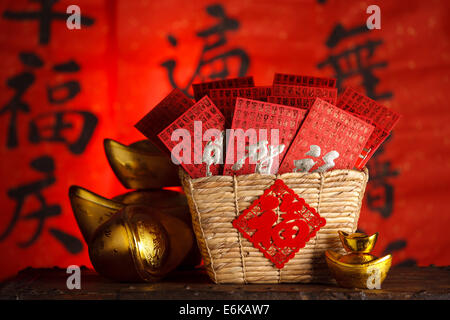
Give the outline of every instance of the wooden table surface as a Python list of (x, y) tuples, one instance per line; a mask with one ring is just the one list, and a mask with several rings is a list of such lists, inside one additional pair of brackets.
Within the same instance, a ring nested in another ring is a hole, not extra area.
[(390, 271), (380, 290), (365, 290), (340, 288), (336, 285), (308, 284), (218, 285), (212, 283), (203, 270), (189, 271), (178, 271), (160, 282), (151, 284), (135, 283), (115, 283), (100, 276), (92, 270), (85, 268), (81, 268), (81, 289), (69, 290), (66, 285), (68, 275), (65, 269), (36, 269), (28, 268), (23, 270), (13, 277), (0, 284), (0, 299), (122, 299), (197, 300), (209, 299), (218, 300), (267, 300), (318, 299), (322, 300), (337, 299), (405, 299), (450, 299), (450, 267), (393, 267)]

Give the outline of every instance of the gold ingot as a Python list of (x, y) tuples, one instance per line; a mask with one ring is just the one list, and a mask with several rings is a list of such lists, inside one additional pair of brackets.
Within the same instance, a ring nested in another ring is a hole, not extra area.
[(169, 236), (166, 230), (160, 222), (153, 216), (148, 207), (142, 206), (128, 206), (118, 212), (110, 219), (99, 227), (93, 236), (89, 248), (89, 255), (92, 263), (96, 271), (100, 274), (113, 280), (130, 282), (143, 281), (151, 282), (160, 280), (168, 271), (167, 263), (170, 247)]
[(158, 209), (158, 211), (164, 212), (180, 219), (189, 225), (191, 225), (191, 218), (186, 196), (183, 193), (170, 190), (161, 190), (142, 190), (132, 191), (113, 197), (112, 200), (118, 202), (128, 205), (129, 204), (140, 204), (150, 206)]
[(89, 243), (94, 233), (98, 228), (102, 224), (111, 218), (116, 212), (125, 206), (121, 203), (107, 199), (88, 190), (78, 186), (71, 186), (69, 189), (69, 196), (72, 208), (78, 225), (86, 243)]
[[(72, 186), (69, 191), (69, 195), (76, 220), (89, 248), (91, 261), (96, 271), (105, 276), (120, 281), (155, 281), (159, 279), (182, 263), (194, 246), (194, 236), (190, 227), (180, 219), (161, 211), (157, 208), (152, 208), (147, 205), (128, 205), (105, 198), (78, 186)], [(152, 229), (159, 230), (154, 220), (162, 227), (166, 235), (157, 241), (161, 246), (166, 243), (164, 251), (170, 251), (165, 259), (163, 255), (157, 255), (160, 264), (144, 262), (142, 252), (150, 252), (145, 248), (154, 246), (150, 236), (146, 237), (144, 233), (153, 233)], [(102, 234), (105, 230), (108, 235)], [(143, 219), (132, 218), (136, 216)], [(158, 265), (162, 268), (154, 268)], [(134, 239), (144, 239), (139, 241)]]
[(113, 171), (119, 180), (126, 188), (133, 189), (143, 189), (160, 188), (180, 185), (177, 166), (173, 164), (170, 157), (162, 152), (153, 144), (148, 140), (139, 141), (127, 146), (111, 139), (104, 139), (104, 147), (107, 159)]
[(167, 261), (164, 267), (165, 273), (172, 271), (182, 263), (186, 263), (186, 257), (189, 262), (192, 258), (187, 256), (192, 253), (193, 248), (197, 248), (196, 243), (192, 229), (185, 223), (181, 220), (175, 217), (159, 211), (154, 210), (151, 215), (158, 219), (167, 231), (169, 237), (170, 249), (170, 253)]
[[(188, 225), (192, 230), (192, 221), (186, 196), (182, 193), (169, 190), (137, 190), (116, 196), (112, 200), (128, 205), (131, 204), (137, 204), (150, 206), (160, 212), (180, 219)], [(184, 260), (180, 264), (180, 268), (184, 268), (189, 269), (198, 266), (201, 262), (201, 255), (196, 242), (194, 241), (191, 249)]]
[(341, 242), (343, 244), (344, 248), (347, 252), (360, 253), (368, 253), (372, 251), (374, 246), (376, 243), (378, 237), (378, 233), (368, 236), (363, 233), (358, 233), (348, 234), (342, 231), (338, 231)]
[(339, 237), (344, 247), (349, 254), (343, 255), (330, 250), (325, 251), (326, 259), (330, 272), (340, 286), (344, 287), (366, 289), (380, 289), (382, 284), (386, 277), (392, 262), (392, 256), (389, 254), (381, 258), (374, 256), (369, 253), (373, 248), (377, 240), (378, 232), (370, 236), (360, 233), (348, 234), (339, 230)]

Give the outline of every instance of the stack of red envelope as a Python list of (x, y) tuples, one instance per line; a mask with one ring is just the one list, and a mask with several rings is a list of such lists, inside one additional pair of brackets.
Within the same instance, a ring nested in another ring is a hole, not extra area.
[(338, 98), (335, 79), (285, 74), (275, 74), (272, 86), (255, 86), (253, 76), (193, 84), (195, 103), (178, 89), (174, 90), (136, 124), (136, 128), (164, 151), (169, 153), (175, 163), (182, 165), (193, 179), (212, 175), (271, 174), (280, 174), (290, 172), (322, 172), (334, 169), (362, 169), (399, 120), (400, 114), (347, 87)]

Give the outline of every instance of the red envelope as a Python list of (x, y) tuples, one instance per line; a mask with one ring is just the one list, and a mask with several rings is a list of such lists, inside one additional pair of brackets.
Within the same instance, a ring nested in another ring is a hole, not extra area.
[(252, 75), (247, 77), (243, 77), (227, 79), (198, 83), (192, 85), (194, 93), (195, 100), (197, 101), (203, 97), (203, 96), (208, 94), (209, 90), (213, 89), (230, 88), (235, 88), (254, 87), (254, 81)]
[(301, 86), (289, 85), (273, 84), (273, 92), (272, 96), (298, 97), (305, 98), (320, 98), (329, 101), (333, 104), (335, 104), (337, 97), (337, 88), (327, 88), (315, 87)]
[(136, 128), (162, 150), (162, 151), (167, 152), (165, 145), (161, 143), (157, 135), (165, 128), (184, 112), (193, 106), (194, 102), (190, 99), (179, 89), (175, 89), (159, 103), (135, 125)]
[(295, 138), (285, 156), (280, 167), (279, 173), (294, 172), (322, 172), (331, 169), (352, 169), (357, 161), (362, 150), (373, 131), (374, 127), (366, 122), (358, 118), (350, 113), (339, 108), (318, 98), (310, 110)]
[[(289, 106), (307, 109), (310, 109), (314, 103), (316, 99), (317, 98), (307, 98), (295, 97), (275, 96), (269, 96), (267, 100), (268, 102), (273, 103)], [(336, 99), (332, 98), (322, 98), (322, 100), (332, 103)]]
[(375, 128), (367, 143), (364, 148), (362, 153), (358, 161), (355, 166), (359, 169), (363, 168), (367, 162), (386, 138), (388, 137), (392, 129), (400, 118), (400, 114), (376, 102), (368, 97), (361, 94), (351, 88), (346, 88), (337, 103), (337, 107), (350, 112), (361, 119), (373, 125)]
[(214, 89), (210, 90), (208, 94), (211, 99), (214, 103), (225, 116), (226, 120), (227, 128), (231, 125), (234, 112), (234, 108), (236, 103), (236, 98), (239, 97), (262, 101), (267, 101), (268, 96), (272, 95), (272, 87), (266, 86), (258, 86), (260, 87), (242, 88), (218, 89)]
[(328, 78), (311, 76), (307, 76), (287, 74), (275, 73), (274, 78), (273, 84), (282, 84), (302, 86), (334, 88), (336, 85), (336, 79), (332, 78)]
[[(223, 162), (223, 138), (219, 135), (223, 134), (225, 121), (224, 117), (218, 109), (209, 98), (205, 96), (184, 113), (158, 135), (163, 144), (171, 151), (172, 158), (177, 160), (177, 164), (181, 164), (192, 178), (196, 178), (219, 174), (220, 166)], [(173, 132), (177, 129), (185, 129), (184, 133), (188, 132), (189, 139), (180, 139), (181, 131)], [(212, 135), (204, 140), (206, 134), (208, 129), (215, 129), (217, 133)], [(173, 134), (176, 141), (172, 141)]]
[[(296, 133), (307, 111), (303, 109), (247, 99), (238, 97), (236, 101), (235, 110), (231, 129), (242, 129), (241, 134), (241, 138), (227, 137), (227, 151), (224, 169), (224, 175), (237, 175), (255, 173), (272, 174), (276, 174), (280, 163), (285, 153)], [(250, 135), (249, 129), (254, 129), (253, 135)], [(241, 153), (237, 152), (239, 144), (241, 147)], [(250, 137), (244, 137), (245, 132), (249, 133)], [(278, 140), (276, 140), (276, 135), (278, 135)], [(247, 150), (244, 150), (244, 145)]]

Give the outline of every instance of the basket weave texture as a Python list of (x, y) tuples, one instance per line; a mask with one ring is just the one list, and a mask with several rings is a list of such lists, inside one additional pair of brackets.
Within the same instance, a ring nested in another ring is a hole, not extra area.
[[(276, 283), (319, 282), (326, 283), (332, 281), (326, 265), (324, 253), (327, 249), (343, 252), (337, 231), (355, 232), (358, 222), (361, 204), (368, 179), (368, 170), (334, 170), (321, 173), (287, 173), (280, 175), (267, 175), (255, 174), (235, 176), (215, 176), (193, 179), (180, 168), (180, 177), (189, 205), (196, 237), (208, 275), (216, 283)], [(326, 225), (281, 269), (277, 268), (232, 225), (232, 221), (251, 205), (278, 178), (282, 180), (322, 216), (326, 219)]]

